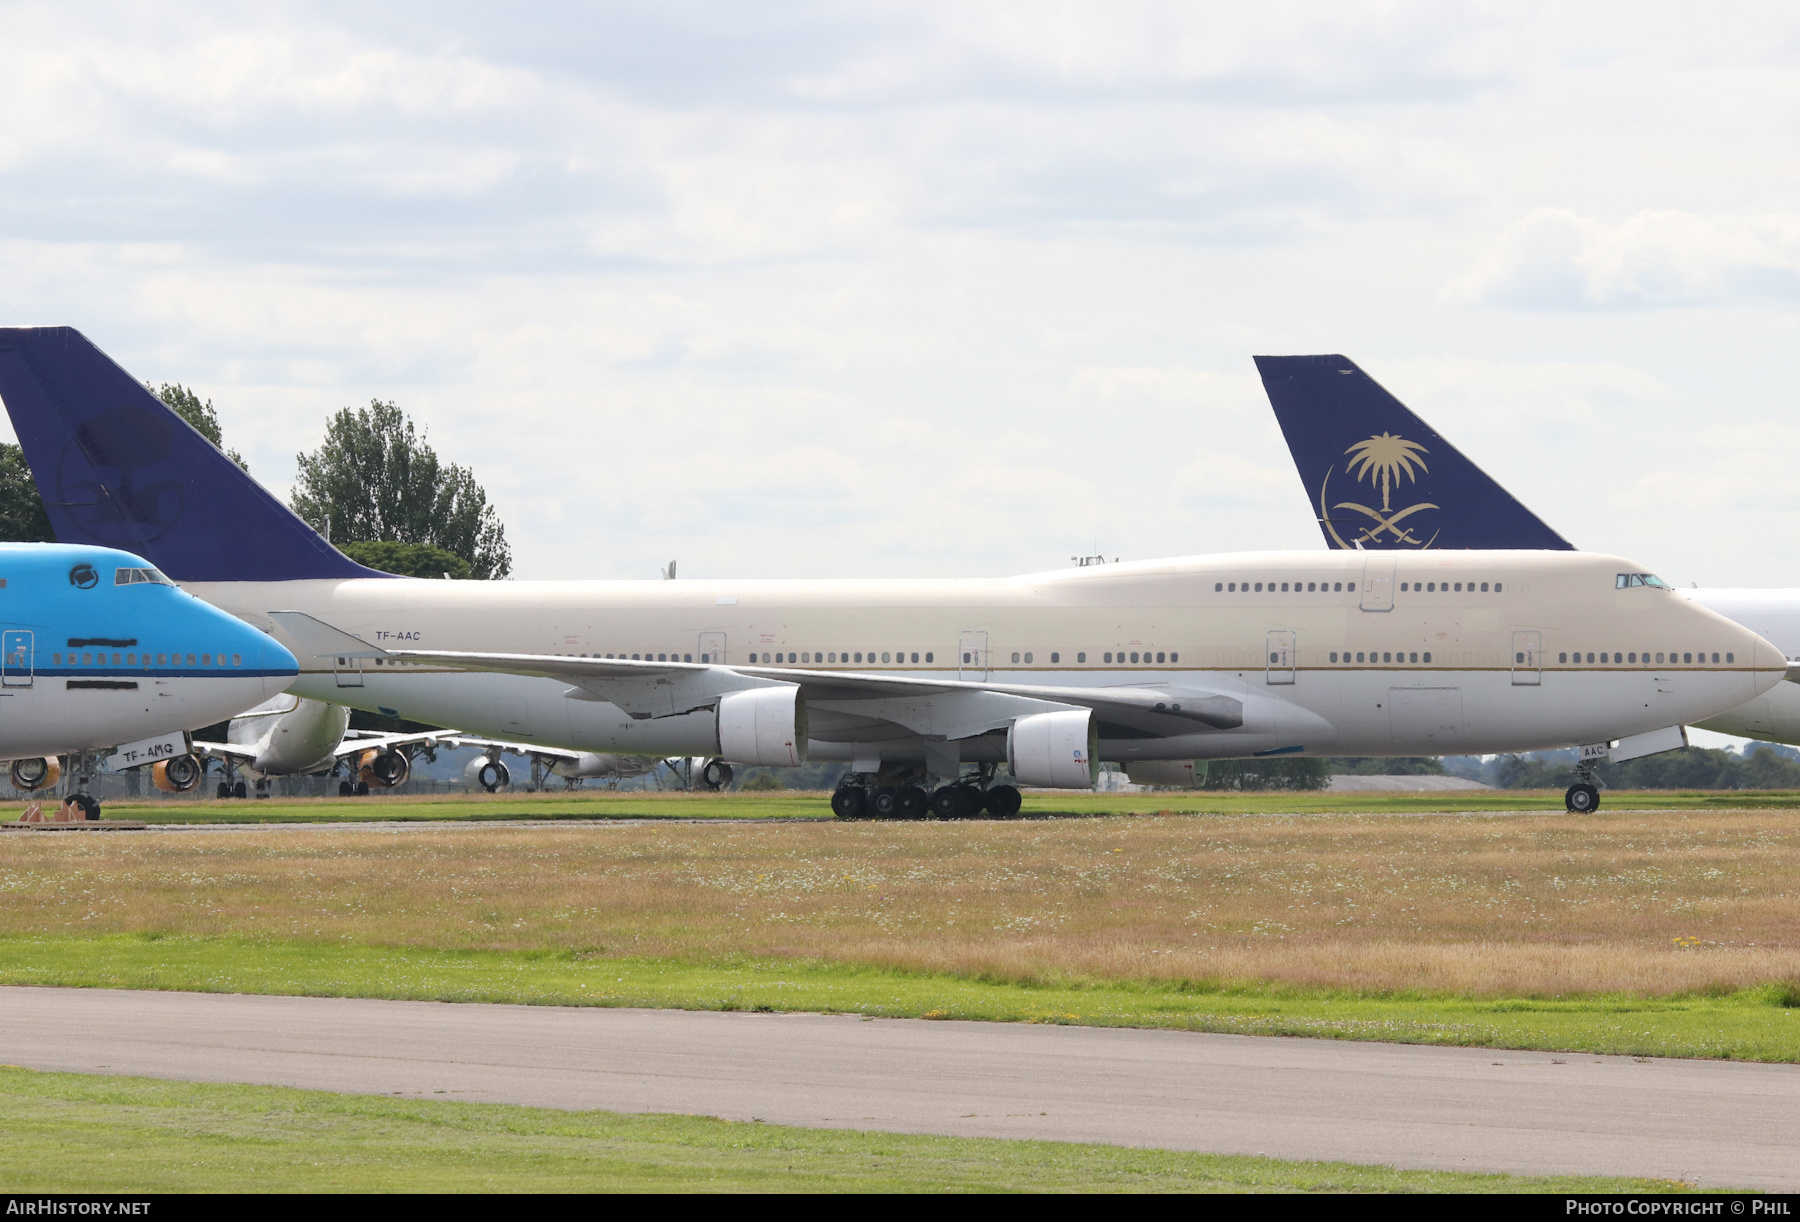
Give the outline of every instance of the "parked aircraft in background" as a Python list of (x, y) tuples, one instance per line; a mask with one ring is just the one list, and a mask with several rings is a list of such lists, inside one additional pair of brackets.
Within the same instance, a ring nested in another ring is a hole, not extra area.
[[(1328, 546), (1340, 549), (1403, 551), (1489, 548), (1570, 550), (1574, 547), (1357, 366), (1342, 355), (1256, 357), (1265, 386)], [(1776, 646), (1790, 664), (1800, 665), (1800, 589), (1696, 589), (1675, 590), (1677, 595), (1745, 626)], [(1737, 706), (1692, 722), (1703, 729), (1739, 736), (1800, 745), (1800, 684), (1778, 685)], [(1669, 666), (1662, 651), (1650, 665)]]
[[(1091, 788), (1100, 761), (1197, 760), (1297, 753), (1407, 755), (1597, 744), (1701, 718), (1749, 700), (1785, 678), (1787, 660), (1746, 629), (1645, 583), (1643, 567), (1617, 557), (1572, 552), (1240, 553), (1071, 569), (995, 580), (458, 582), (385, 577), (351, 563), (72, 328), (0, 330), (0, 390), (60, 538), (133, 539), (194, 593), (258, 626), (279, 624), (305, 657), (296, 694), (570, 751), (647, 756), (715, 755), (726, 761), (784, 767), (819, 758), (850, 766), (832, 805), (840, 815), (1015, 813), (1019, 790), (993, 781), (1002, 762), (1020, 785)], [(1635, 664), (1641, 650), (1672, 650), (1686, 658), (1676, 682)], [(1554, 661), (1576, 647), (1617, 649), (1622, 664), (1610, 669)], [(1591, 810), (1598, 792), (1584, 784), (1570, 789), (1570, 807)]]
[(188, 751), (182, 727), (215, 721), (283, 689), (297, 674), (293, 656), (265, 633), (174, 587), (165, 576), (136, 554), (88, 545), (0, 544), (0, 758), (8, 759), (14, 786), (28, 791), (52, 789), (64, 775), (63, 757), (69, 757), (70, 799), (91, 818), (98, 818), (99, 803), (84, 791), (103, 754), (124, 743), (118, 763), (150, 767), (162, 788), (192, 788), (202, 769)]
[(409, 746), (435, 747), (455, 736), (447, 731), (402, 734), (365, 733), (348, 729), (349, 709), (341, 705), (306, 699), (286, 692), (230, 720), (226, 742), (193, 741), (195, 755), (219, 760), (227, 768), (218, 788), (218, 798), (247, 797), (247, 786), (234, 775), (241, 771), (263, 792), (269, 778), (320, 773), (348, 763), (351, 777), (340, 783), (340, 795), (363, 794), (404, 784), (411, 774)]

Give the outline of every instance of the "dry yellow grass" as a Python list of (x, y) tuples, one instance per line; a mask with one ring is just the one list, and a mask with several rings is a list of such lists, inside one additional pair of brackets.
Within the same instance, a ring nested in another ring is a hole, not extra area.
[(1532, 996), (1625, 992), (1654, 996), (1800, 980), (1800, 814), (1766, 811), (1609, 813), (1588, 817), (1154, 817), (959, 824), (417, 826), (386, 831), (276, 830), (86, 835), (11, 834), (0, 841), (0, 936), (138, 931), (719, 961), (743, 956), (797, 958), (1021, 979), (1074, 978), (1283, 982), (1300, 986)]

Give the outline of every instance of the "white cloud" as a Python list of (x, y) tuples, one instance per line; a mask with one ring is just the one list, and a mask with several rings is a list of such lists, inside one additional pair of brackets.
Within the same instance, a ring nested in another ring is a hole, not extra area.
[(1749, 218), (1706, 217), (1675, 210), (1643, 211), (1611, 226), (1565, 209), (1543, 208), (1508, 227), (1463, 275), (1449, 285), (1448, 295), (1463, 302), (1549, 310), (1691, 306), (1764, 298), (1791, 300), (1800, 296), (1800, 213), (1782, 213)]

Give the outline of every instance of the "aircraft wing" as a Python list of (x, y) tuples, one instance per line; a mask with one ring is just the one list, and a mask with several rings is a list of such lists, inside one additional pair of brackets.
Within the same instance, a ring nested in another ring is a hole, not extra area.
[(204, 758), (214, 758), (230, 760), (234, 763), (247, 763), (253, 761), (257, 754), (255, 750), (238, 744), (207, 742), (196, 739), (192, 741), (191, 748), (193, 753)]
[(356, 732), (357, 736), (352, 738), (348, 732), (333, 754), (341, 758), (372, 750), (381, 750), (418, 745), (461, 745), (453, 743), (457, 736), (454, 731), (433, 731), (428, 732), (405, 734), (393, 734), (374, 732)]
[(301, 612), (271, 612), (271, 617), (297, 644), (296, 651), (318, 656), (378, 658), (546, 678), (571, 684), (567, 697), (612, 703), (638, 719), (677, 715), (713, 706), (724, 693), (766, 686), (799, 686), (811, 709), (897, 725), (916, 733), (957, 739), (1004, 727), (1020, 716), (1072, 708), (1091, 708), (1103, 724), (1131, 733), (1161, 736), (1237, 727), (1243, 723), (1243, 702), (1234, 696), (1201, 688), (1129, 685), (1086, 688), (918, 678), (902, 675), (810, 670), (798, 668), (596, 659), (556, 655), (377, 649)]

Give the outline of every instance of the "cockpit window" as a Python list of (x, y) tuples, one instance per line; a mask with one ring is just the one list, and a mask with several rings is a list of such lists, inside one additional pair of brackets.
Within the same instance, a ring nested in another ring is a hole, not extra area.
[(174, 583), (158, 570), (154, 568), (126, 568), (122, 567), (115, 570), (115, 586), (145, 583), (172, 586)]
[(1669, 588), (1665, 582), (1654, 574), (1644, 573), (1623, 573), (1616, 576), (1615, 587), (1619, 589), (1634, 587), (1652, 587), (1665, 589)]

